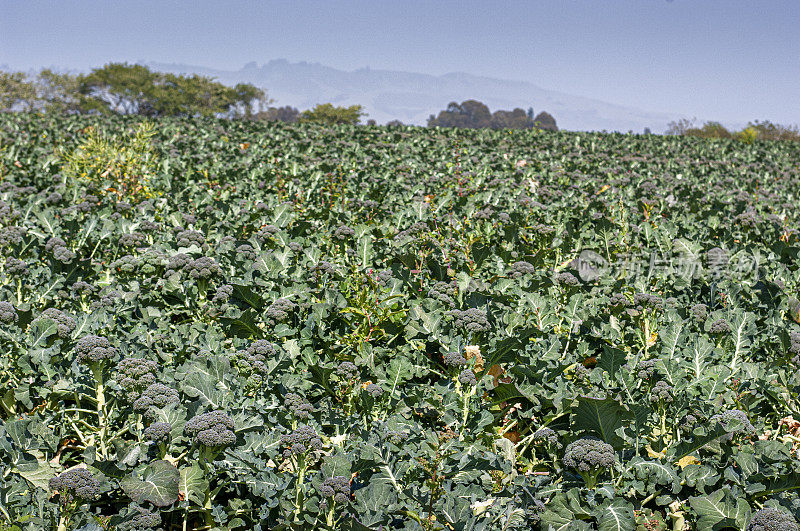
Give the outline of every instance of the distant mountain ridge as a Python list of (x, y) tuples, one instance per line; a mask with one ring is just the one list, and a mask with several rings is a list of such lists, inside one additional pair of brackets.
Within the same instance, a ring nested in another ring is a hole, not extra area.
[(498, 79), (462, 73), (451, 73), (438, 76), (425, 74), (364, 68), (353, 71), (344, 71), (316, 63), (298, 62), (276, 59), (262, 65), (252, 62), (237, 71), (221, 70), (192, 65), (157, 63), (147, 63), (153, 70), (189, 74), (194, 73), (211, 76), (227, 84), (246, 82), (265, 88), (276, 106), (290, 105), (302, 110), (326, 102), (342, 105), (362, 104), (370, 117), (380, 123), (395, 119), (410, 124), (424, 125), (429, 115), (445, 108), (449, 102), (476, 99), (488, 105), (491, 110), (533, 107), (535, 112), (546, 111), (555, 117), (560, 128), (571, 130), (643, 131), (646, 127), (657, 133), (665, 130), (668, 123), (682, 115), (647, 111), (545, 89), (528, 82)]

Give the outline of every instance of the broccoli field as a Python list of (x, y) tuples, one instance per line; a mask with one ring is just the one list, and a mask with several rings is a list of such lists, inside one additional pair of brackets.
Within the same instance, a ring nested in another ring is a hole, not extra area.
[(796, 530), (800, 512), (800, 267), (800, 144), (624, 134), (298, 125), (210, 119), (163, 119), (149, 124), (134, 118), (5, 114), (0, 126), (0, 530), (230, 530), (305, 529), (370, 530)]

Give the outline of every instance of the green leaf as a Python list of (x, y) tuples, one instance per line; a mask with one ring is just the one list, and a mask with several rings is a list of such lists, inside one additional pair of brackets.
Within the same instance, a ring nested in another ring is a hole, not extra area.
[(37, 460), (18, 464), (13, 471), (17, 473), (32, 485), (45, 491), (49, 491), (49, 480), (57, 475), (58, 469), (54, 467), (46, 460), (40, 452), (35, 451), (30, 454)]
[(618, 498), (613, 500), (608, 504), (598, 508), (595, 512), (595, 517), (597, 518), (599, 531), (630, 531), (636, 528), (634, 510), (632, 505), (624, 500)]
[(578, 406), (573, 410), (572, 419), (572, 424), (575, 429), (582, 430), (592, 433), (616, 449), (620, 449), (624, 444), (622, 438), (616, 433), (618, 429), (630, 423), (633, 419), (633, 414), (618, 402), (610, 399), (601, 399), (586, 397), (580, 397)]
[(131, 499), (137, 503), (149, 502), (158, 507), (165, 507), (177, 501), (179, 495), (180, 473), (174, 465), (164, 460), (158, 460), (147, 466), (141, 479), (134, 474), (124, 479), (120, 483), (121, 488)]
[(689, 498), (689, 503), (698, 516), (697, 531), (713, 531), (725, 527), (732, 526), (742, 530), (750, 518), (750, 507), (744, 499), (734, 498), (728, 491), (718, 490), (706, 496)]
[(603, 345), (603, 352), (598, 362), (598, 366), (606, 371), (609, 375), (613, 377), (617, 371), (627, 360), (626, 352), (608, 345)]
[(203, 505), (205, 498), (205, 493), (209, 487), (209, 483), (205, 477), (202, 469), (196, 462), (189, 466), (185, 467), (180, 470), (180, 480), (179, 489), (184, 495), (186, 499), (198, 505)]

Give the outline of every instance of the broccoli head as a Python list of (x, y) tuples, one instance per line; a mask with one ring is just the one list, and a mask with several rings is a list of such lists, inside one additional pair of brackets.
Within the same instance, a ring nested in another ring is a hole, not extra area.
[(211, 257), (199, 257), (185, 266), (185, 269), (193, 279), (206, 279), (216, 275), (222, 274), (222, 270), (218, 263)]
[(179, 402), (179, 396), (178, 391), (160, 383), (155, 383), (148, 386), (137, 399), (133, 402), (133, 409), (147, 418), (153, 419), (156, 415), (155, 408), (165, 408), (169, 404)]
[(336, 375), (342, 380), (346, 382), (351, 382), (356, 380), (359, 378), (360, 372), (356, 366), (356, 365), (348, 361), (344, 361), (339, 364), (336, 369)]
[(355, 230), (345, 225), (341, 225), (335, 229), (333, 233), (333, 237), (338, 240), (344, 240), (353, 237), (355, 234)]
[(557, 284), (569, 287), (575, 287), (579, 285), (580, 281), (572, 273), (568, 272), (562, 272), (557, 275), (555, 279)]
[(227, 415), (218, 411), (213, 411), (198, 415), (194, 417), (186, 423), (184, 430), (188, 433), (194, 436), (196, 442), (204, 447), (219, 448), (236, 443), (236, 436), (234, 432), (235, 424), (233, 420)]
[(656, 373), (656, 360), (642, 360), (638, 363), (636, 371), (637, 373), (637, 378), (641, 380), (648, 380), (652, 378)]
[(290, 316), (291, 312), (297, 308), (297, 304), (286, 298), (279, 298), (272, 303), (266, 310), (266, 317), (269, 323), (273, 326), (278, 323), (286, 320)]
[(656, 384), (651, 391), (650, 397), (650, 401), (654, 403), (669, 403), (673, 401), (673, 387), (663, 380), (656, 383)]
[(294, 456), (298, 456), (303, 455), (311, 451), (322, 449), (323, 444), (321, 439), (314, 429), (305, 425), (301, 425), (291, 433), (281, 435), (281, 443), (287, 447), (284, 451), (284, 457), (288, 458)]
[(9, 257), (6, 261), (5, 266), (5, 270), (9, 275), (18, 276), (22, 276), (27, 275), (29, 269), (27, 263), (22, 260), (13, 257)]
[(471, 369), (465, 369), (458, 375), (458, 380), (462, 385), (467, 386), (474, 386), (478, 384), (476, 377), (474, 373)]
[(537, 270), (534, 265), (526, 261), (517, 261), (512, 264), (511, 269), (511, 276), (515, 277), (520, 276), (527, 274), (535, 274)]
[(78, 340), (74, 348), (74, 352), (76, 353), (78, 362), (88, 365), (102, 362), (115, 357), (117, 353), (116, 349), (111, 346), (107, 338), (95, 335), (87, 335)]
[(287, 409), (295, 418), (305, 420), (309, 419), (315, 410), (312, 404), (306, 399), (300, 395), (295, 393), (287, 393), (284, 404)]
[(231, 358), (232, 363), (238, 370), (240, 375), (247, 379), (248, 386), (252, 388), (259, 388), (263, 383), (264, 378), (268, 374), (269, 370), (265, 362), (269, 358), (275, 357), (276, 352), (274, 346), (268, 340), (256, 340), (244, 351), (237, 351)]
[(449, 352), (443, 355), (443, 359), (445, 366), (455, 368), (462, 367), (467, 364), (466, 358), (459, 352)]
[(88, 469), (82, 468), (74, 468), (61, 473), (49, 480), (49, 486), (51, 490), (58, 493), (62, 502), (68, 504), (78, 501), (93, 501), (99, 499), (101, 492), (101, 487), (99, 482)]
[(7, 324), (15, 324), (18, 320), (18, 316), (16, 310), (12, 304), (8, 302), (0, 302), (0, 323)]
[(169, 441), (172, 427), (169, 423), (163, 422), (157, 422), (152, 424), (144, 430), (143, 435), (146, 440), (157, 443), (161, 443)]
[(730, 333), (731, 329), (729, 324), (723, 319), (719, 319), (714, 322), (710, 325), (709, 332), (712, 334), (721, 334), (719, 335)]
[(699, 303), (691, 307), (690, 311), (693, 317), (698, 321), (705, 321), (708, 315), (708, 308), (705, 304)]
[(535, 444), (556, 448), (560, 446), (557, 433), (552, 429), (547, 427), (543, 427), (536, 431), (533, 435), (533, 440)]
[(753, 514), (749, 524), (746, 531), (798, 531), (799, 527), (794, 517), (788, 513), (776, 508), (768, 507), (759, 510)]
[(57, 329), (57, 336), (63, 339), (68, 338), (76, 328), (76, 323), (75, 319), (60, 310), (53, 308), (48, 308), (42, 312), (42, 314), (35, 319), (34, 322), (44, 318), (48, 318), (56, 322)]
[(452, 310), (448, 312), (454, 319), (454, 327), (471, 333), (488, 331), (491, 328), (485, 311), (477, 308), (471, 308), (463, 311), (459, 310)]
[(131, 396), (140, 393), (149, 386), (156, 383), (156, 375), (158, 368), (158, 363), (152, 360), (137, 358), (123, 358), (117, 365), (117, 383)]
[(345, 476), (333, 476), (325, 479), (319, 487), (319, 492), (322, 498), (327, 500), (333, 498), (334, 503), (341, 504), (347, 503), (349, 501), (351, 491), (349, 478)]
[(713, 423), (718, 423), (729, 433), (721, 438), (725, 441), (730, 441), (737, 436), (747, 437), (755, 434), (755, 428), (749, 420), (746, 413), (737, 409), (731, 409), (718, 414), (713, 415), (709, 420)]
[(155, 529), (161, 525), (162, 521), (161, 515), (157, 512), (153, 512), (144, 508), (136, 506), (124, 521), (117, 525), (116, 528), (119, 531), (143, 531)]
[(562, 461), (565, 466), (577, 470), (585, 482), (587, 487), (591, 489), (596, 485), (597, 477), (605, 470), (612, 468), (615, 463), (615, 454), (612, 446), (594, 437), (584, 437), (569, 444), (566, 448)]
[(366, 392), (375, 399), (376, 399), (383, 395), (384, 391), (380, 385), (373, 383), (369, 383), (365, 388)]

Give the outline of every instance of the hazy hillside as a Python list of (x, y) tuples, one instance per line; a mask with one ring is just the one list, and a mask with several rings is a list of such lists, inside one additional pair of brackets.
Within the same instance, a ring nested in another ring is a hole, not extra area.
[(669, 121), (676, 119), (679, 115), (646, 111), (544, 89), (527, 82), (496, 79), (461, 73), (452, 73), (439, 76), (365, 68), (350, 72), (308, 62), (291, 63), (285, 60), (274, 60), (261, 66), (253, 62), (237, 71), (216, 70), (193, 65), (150, 63), (157, 70), (179, 73), (200, 73), (214, 76), (226, 83), (249, 82), (267, 89), (269, 95), (278, 106), (289, 105), (304, 109), (326, 101), (342, 105), (363, 104), (370, 117), (382, 124), (394, 118), (407, 123), (424, 124), (429, 115), (443, 108), (451, 101), (460, 101), (472, 98), (485, 102), (492, 110), (533, 107), (536, 112), (546, 110), (556, 117), (559, 127), (571, 130), (598, 130), (641, 131), (647, 126), (654, 132), (662, 132)]

